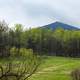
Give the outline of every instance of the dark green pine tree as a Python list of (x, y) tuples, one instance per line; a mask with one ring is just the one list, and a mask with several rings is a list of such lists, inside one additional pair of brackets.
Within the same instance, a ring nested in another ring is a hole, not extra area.
[(9, 42), (8, 39), (8, 34), (7, 29), (8, 31), (8, 25), (4, 22), (6, 21), (2, 21), (1, 23), (0, 21), (0, 57), (8, 56), (9, 54), (8, 50), (9, 52), (8, 47), (9, 49), (8, 42)]

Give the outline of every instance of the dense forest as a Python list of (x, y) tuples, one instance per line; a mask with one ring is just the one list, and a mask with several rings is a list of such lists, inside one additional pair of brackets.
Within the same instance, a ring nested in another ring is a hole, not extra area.
[[(45, 29), (40, 27), (40, 28), (25, 29), (23, 28), (24, 26), (20, 24), (17, 24), (10, 28), (5, 22), (0, 22), (0, 56), (9, 55), (10, 55), (9, 53), (11, 48), (15, 48), (19, 49), (21, 48), (32, 49), (34, 53), (37, 53), (41, 55), (47, 55), (60, 56), (75, 57), (80, 57), (80, 30), (65, 30), (61, 28), (60, 27), (54, 30), (49, 29), (45, 28)], [(1, 53), (1, 49), (3, 51), (3, 49), (5, 49), (4, 51), (6, 52)], [(19, 52), (18, 53), (19, 55)]]

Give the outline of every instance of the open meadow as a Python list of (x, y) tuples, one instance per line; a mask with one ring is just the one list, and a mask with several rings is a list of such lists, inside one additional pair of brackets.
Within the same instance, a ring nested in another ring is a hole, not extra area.
[(72, 80), (71, 77), (71, 71), (76, 68), (79, 68), (80, 66), (80, 58), (72, 58), (60, 57), (56, 57), (48, 56), (50, 57), (45, 57), (45, 58), (39, 68), (37, 72), (34, 74), (33, 75), (30, 79), (31, 80)]

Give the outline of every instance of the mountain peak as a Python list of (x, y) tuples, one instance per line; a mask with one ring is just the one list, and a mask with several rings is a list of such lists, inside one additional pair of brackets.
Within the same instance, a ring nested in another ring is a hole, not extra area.
[(61, 22), (56, 21), (56, 22), (43, 26), (45, 28), (49, 28), (53, 30), (54, 30), (59, 27), (63, 28), (65, 30), (76, 30), (80, 29), (71, 25), (66, 24)]

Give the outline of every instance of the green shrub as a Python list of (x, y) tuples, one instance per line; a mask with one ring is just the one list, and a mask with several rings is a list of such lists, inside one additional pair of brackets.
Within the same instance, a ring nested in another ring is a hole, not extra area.
[(15, 56), (17, 53), (17, 49), (18, 48), (14, 47), (10, 49), (10, 54), (11, 56)]
[(26, 56), (30, 57), (29, 56), (33, 55), (33, 50), (32, 49), (20, 48), (18, 53), (18, 48), (14, 47), (13, 48), (11, 48), (10, 52), (12, 57), (13, 56), (19, 56), (28, 57)]
[(28, 57), (33, 55), (33, 50), (31, 49), (21, 48), (20, 51), (20, 56), (27, 57)]

